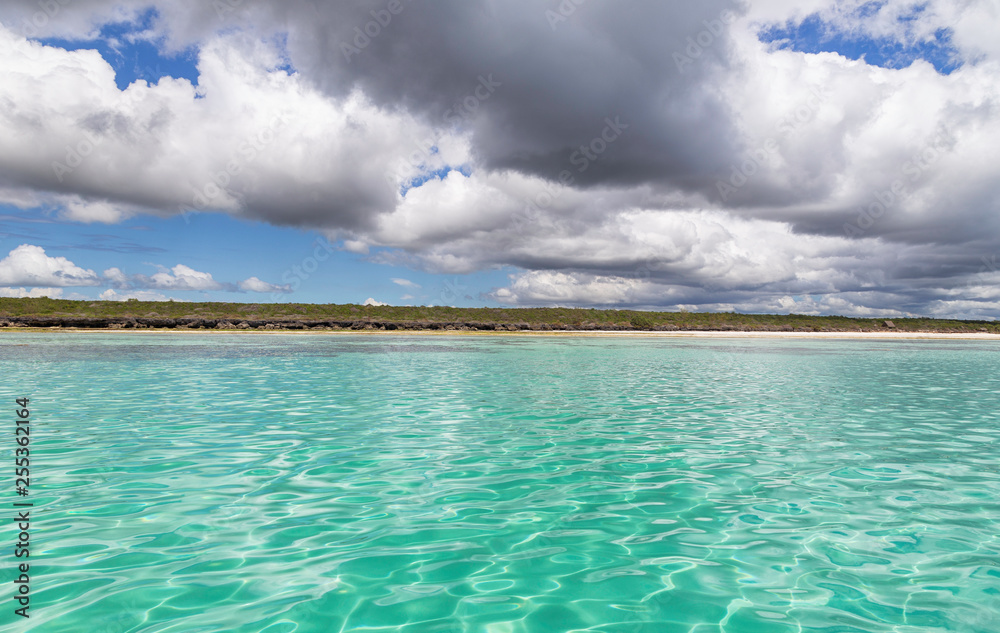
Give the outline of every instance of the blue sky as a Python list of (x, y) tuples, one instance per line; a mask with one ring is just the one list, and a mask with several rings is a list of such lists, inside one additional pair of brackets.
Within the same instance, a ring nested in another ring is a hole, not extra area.
[[(1000, 82), (990, 69), (995, 54), (981, 27), (991, 16), (989, 2), (884, 0), (853, 5), (815, 0), (807, 11), (766, 2), (742, 6), (729, 0), (686, 5), (581, 6), (554, 24), (544, 11), (477, 1), (451, 7), (462, 28), (434, 17), (441, 6), (382, 14), (379, 0), (301, 10), (270, 0), (246, 7), (153, 0), (138, 13), (114, 0), (64, 5), (39, 23), (32, 39), (54, 52), (42, 62), (14, 46), (0, 95), (15, 106), (0, 154), (0, 293), (45, 292), (44, 278), (65, 298), (144, 293), (184, 300), (270, 301), (452, 305), (567, 305), (653, 309), (995, 317), (1000, 310), (984, 261), (995, 261), (1000, 245), (991, 224), (997, 195), (989, 144), (973, 149), (972, 139), (993, 120), (983, 108)], [(238, 167), (218, 209), (178, 216), (200, 183), (210, 183), (276, 115), (289, 117), (277, 141), (264, 143)], [(27, 0), (0, 6), (0, 22), (14, 38), (41, 13)], [(96, 133), (105, 145), (76, 173), (59, 173), (52, 166)], [(310, 273), (303, 270), (320, 239), (332, 239), (333, 252)], [(812, 54), (832, 52), (889, 71), (883, 74)], [(115, 73), (113, 88), (93, 58), (73, 55), (93, 49)], [(151, 84), (124, 101), (120, 92), (140, 79)], [(190, 289), (183, 277), (213, 280), (213, 289)], [(896, 177), (907, 189), (883, 205)], [(930, 61), (931, 68), (903, 73), (916, 60)], [(507, 46), (512, 29), (523, 46)], [(752, 37), (729, 37), (742, 28)]]
[(145, 39), (142, 35), (148, 31), (157, 15), (155, 9), (148, 9), (136, 22), (122, 22), (106, 24), (100, 28), (98, 37), (90, 39), (38, 38), (38, 42), (68, 50), (97, 50), (114, 70), (118, 89), (123, 90), (137, 79), (155, 83), (162, 77), (184, 78), (196, 85), (198, 80), (197, 59), (197, 50), (194, 46), (173, 55), (164, 54), (163, 41)]
[[(797, 23), (775, 24), (763, 29), (760, 35), (762, 41), (776, 43), (780, 48), (808, 53), (833, 52), (853, 60), (863, 59), (868, 64), (888, 68), (900, 68), (908, 66), (916, 60), (928, 60), (940, 73), (949, 74), (960, 66), (956, 49), (952, 46), (950, 32), (946, 29), (938, 29), (931, 39), (910, 44), (889, 38), (875, 38), (856, 32), (845, 31), (826, 21), (819, 14), (814, 14)], [(898, 20), (904, 24), (917, 19), (919, 15), (910, 15)]]
[[(494, 270), (465, 275), (438, 275), (375, 263), (369, 257), (342, 250), (336, 243), (325, 242), (335, 250), (321, 249), (324, 258), (310, 274), (311, 259), (324, 239), (319, 233), (241, 220), (219, 213), (203, 213), (167, 218), (135, 217), (114, 225), (69, 222), (53, 216), (5, 205), (0, 208), (0, 249), (5, 253), (24, 243), (40, 246), (52, 257), (66, 257), (79, 266), (99, 273), (114, 266), (129, 274), (153, 275), (160, 267), (169, 269), (180, 263), (211, 274), (219, 282), (236, 282), (252, 276), (278, 284), (296, 284), (295, 292), (277, 295), (218, 291), (161, 291), (178, 300), (258, 302), (363, 303), (368, 297), (396, 305), (495, 305), (478, 296), (478, 289), (504, 285), (511, 270)], [(95, 299), (102, 288), (74, 288), (72, 292)], [(392, 280), (412, 282), (405, 285)]]

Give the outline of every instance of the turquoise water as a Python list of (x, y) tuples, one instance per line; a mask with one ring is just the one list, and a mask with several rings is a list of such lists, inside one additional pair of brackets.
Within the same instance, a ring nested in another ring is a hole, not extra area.
[[(209, 334), (4, 334), (0, 339), (4, 399), (32, 398), (32, 618), (13, 617), (14, 601), (5, 598), (0, 630), (64, 633), (185, 632), (564, 632), (997, 632), (1000, 626), (1000, 344), (986, 342), (753, 340)], [(6, 518), (2, 528), (5, 580), (12, 580), (14, 530)], [(2, 450), (6, 464), (14, 448), (11, 432)]]

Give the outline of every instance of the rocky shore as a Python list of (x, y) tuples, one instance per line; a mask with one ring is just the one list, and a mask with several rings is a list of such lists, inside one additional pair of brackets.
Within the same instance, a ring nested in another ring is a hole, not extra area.
[[(380, 331), (476, 331), (480, 332), (559, 331), (591, 331), (598, 332), (635, 331), (754, 332), (886, 332), (897, 331), (892, 321), (879, 322), (878, 328), (794, 327), (788, 324), (771, 326), (764, 325), (746, 326), (725, 325), (680, 327), (671, 323), (644, 328), (626, 324), (586, 323), (570, 325), (542, 323), (501, 323), (462, 321), (447, 322), (414, 320), (408, 321), (393, 321), (373, 319), (345, 320), (236, 319), (141, 317), (74, 317), (17, 316), (0, 318), (0, 328), (33, 328), (107, 330), (142, 329), (191, 330), (225, 330), (236, 331), (261, 330)], [(953, 333), (986, 332), (986, 328), (976, 329), (939, 328), (920, 332)]]

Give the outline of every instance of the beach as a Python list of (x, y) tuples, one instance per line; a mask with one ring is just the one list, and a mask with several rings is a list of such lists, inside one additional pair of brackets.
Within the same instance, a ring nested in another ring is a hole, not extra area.
[(924, 340), (955, 340), (1000, 341), (1000, 335), (987, 333), (915, 332), (798, 332), (674, 331), (666, 332), (644, 331), (605, 331), (583, 330), (548, 331), (478, 331), (437, 329), (429, 330), (328, 329), (320, 330), (235, 330), (156, 328), (132, 329), (106, 329), (50, 327), (46, 328), (0, 328), (0, 338), (5, 332), (70, 333), (93, 334), (125, 334), (162, 333), (218, 335), (233, 334), (297, 336), (349, 335), (356, 336), (440, 336), (485, 337), (605, 337), (679, 339), (688, 338), (731, 339), (823, 339)]

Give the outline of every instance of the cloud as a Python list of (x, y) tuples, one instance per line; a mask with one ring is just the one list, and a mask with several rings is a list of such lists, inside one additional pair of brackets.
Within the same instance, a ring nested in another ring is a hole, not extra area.
[(290, 285), (278, 285), (265, 282), (255, 277), (251, 277), (238, 284), (239, 289), (244, 291), (262, 293), (290, 293), (292, 290)]
[[(209, 3), (159, 0), (148, 37), (175, 51), (192, 44), (198, 51), (199, 86), (168, 78), (118, 91), (111, 68), (95, 51), (66, 51), (25, 41), (23, 21), (39, 10), (34, 0), (12, 0), (0, 11), (0, 101), (15, 105), (0, 112), (0, 193), (20, 205), (59, 209), (64, 218), (82, 222), (115, 222), (136, 213), (175, 215), (184, 208), (211, 209), (276, 225), (316, 229), (370, 260), (449, 275), (505, 267), (516, 269), (509, 284), (490, 295), (507, 303), (648, 306), (728, 306), (758, 310), (990, 314), (998, 299), (981, 279), (983, 260), (1000, 254), (1000, 17), (991, 1), (831, 0), (677, 3), (585, 3), (554, 19), (538, 3), (449, 0), (407, 8), (354, 55), (343, 48), (385, 3), (371, 0), (350, 3), (256, 2), (218, 13)], [(769, 26), (800, 23), (811, 16), (857, 40), (920, 46), (946, 30), (958, 69), (946, 76), (921, 59), (903, 68), (882, 68), (833, 53), (810, 54), (783, 49), (759, 37)], [(112, 1), (81, 0), (62, 7), (38, 35), (83, 38), (103, 24), (136, 16)], [(118, 288), (249, 289), (175, 267), (150, 277), (104, 276)]]
[(102, 272), (105, 282), (114, 287), (121, 290), (143, 289), (156, 290), (191, 291), (211, 291), (273, 293), (288, 293), (292, 291), (291, 286), (273, 284), (263, 281), (256, 277), (251, 277), (236, 284), (216, 281), (212, 274), (195, 270), (183, 264), (179, 264), (171, 268), (159, 266), (160, 271), (152, 275), (128, 275), (115, 266)]
[(381, 302), (376, 300), (372, 298), (368, 298), (362, 305), (367, 306), (388, 306), (388, 303)]
[(293, 292), (289, 285), (270, 284), (254, 276), (235, 284), (216, 281), (210, 273), (198, 271), (180, 263), (172, 268), (159, 267), (161, 271), (150, 276), (140, 274), (130, 275), (115, 267), (105, 270), (103, 276), (106, 282), (118, 289), (127, 290), (141, 288), (157, 290), (194, 291), (205, 291), (218, 290), (230, 292), (283, 293)]
[(361, 241), (357, 240), (345, 240), (343, 243), (344, 250), (354, 253), (367, 255), (369, 253), (369, 249), (368, 245)]
[(999, 19), (995, 4), (983, 1), (957, 2), (946, 0), (885, 0), (875, 3), (865, 0), (765, 0), (748, 3), (748, 17), (755, 22), (764, 24), (785, 23), (797, 24), (811, 16), (819, 18), (829, 29), (847, 34), (854, 39), (870, 38), (912, 46), (936, 41), (944, 33), (960, 55), (961, 59), (975, 61), (987, 57), (1000, 58), (1000, 48), (995, 38), (986, 35)]
[(100, 284), (100, 280), (94, 271), (80, 268), (64, 257), (48, 257), (42, 247), (26, 244), (22, 244), (10, 252), (0, 263), (0, 286), (28, 285), (42, 287), (94, 286)]
[(0, 288), (0, 297), (21, 298), (32, 297), (30, 298), (47, 297), (55, 299), (62, 298), (63, 292), (63, 288), (34, 288), (27, 290), (23, 288)]
[[(240, 34), (214, 37), (200, 44), (198, 88), (183, 79), (162, 78), (155, 86), (139, 80), (121, 92), (114, 83), (114, 72), (96, 51), (70, 51), (28, 43), (12, 31), (0, 26), (0, 100), (18, 104), (17, 113), (3, 120), (8, 132), (0, 141), (1, 186), (24, 198), (24, 190), (33, 191), (41, 203), (62, 208), (63, 217), (84, 222), (115, 222), (139, 211), (172, 216), (187, 210), (217, 210), (277, 224), (362, 227), (379, 213), (392, 208), (399, 192), (384, 168), (411, 151), (408, 139), (436, 136), (430, 128), (404, 111), (392, 112), (377, 105), (359, 90), (333, 97), (319, 93), (305, 77), (276, 70), (276, 51)], [(409, 165), (391, 176), (401, 182), (453, 161), (461, 163), (468, 159), (462, 144), (442, 137), (436, 156), (424, 165)], [(241, 103), (239, 116), (233, 116), (233, 103)]]
[(891, 306), (899, 298), (876, 292), (857, 291), (836, 296), (808, 296), (784, 294), (779, 290), (764, 292), (731, 291), (707, 293), (701, 289), (682, 286), (664, 281), (571, 273), (535, 272), (513, 276), (510, 286), (495, 289), (490, 297), (503, 304), (535, 306), (569, 306), (608, 307), (625, 305), (649, 309), (698, 312), (727, 312), (812, 315), (829, 314), (858, 317), (895, 316), (917, 316), (929, 314), (902, 310)]
[(395, 284), (405, 287), (410, 288), (421, 288), (421, 286), (409, 280), (401, 278), (392, 278), (391, 281)]
[(170, 269), (161, 271), (147, 278), (143, 276), (138, 277), (141, 286), (156, 289), (204, 291), (213, 290), (224, 290), (226, 286), (214, 280), (210, 273), (197, 271), (185, 265), (179, 264)]
[(130, 286), (131, 282), (127, 275), (117, 267), (113, 267), (103, 271), (103, 277), (113, 285), (119, 288), (127, 288)]
[(134, 275), (128, 275), (115, 266), (104, 271), (103, 275), (106, 282), (119, 289), (131, 289), (138, 288), (183, 291), (203, 291), (218, 290), (233, 291), (237, 288), (232, 284), (221, 283), (215, 280), (210, 273), (197, 271), (183, 264), (179, 264), (170, 269), (160, 266), (160, 271), (150, 276), (140, 274)]
[[(577, 177), (580, 184), (641, 182), (653, 177), (683, 186), (707, 166), (724, 167), (730, 127), (721, 101), (698, 87), (726, 58), (726, 41), (706, 52), (699, 67), (686, 74), (677, 73), (670, 54), (731, 7), (728, 2), (713, 0), (693, 6), (646, 5), (647, 20), (625, 22), (619, 6), (588, 5), (574, 16), (575, 25), (553, 32), (542, 9), (523, 1), (501, 6), (449, 1), (407, 13), (394, 24), (394, 39), (433, 44), (372, 49), (356, 59), (345, 59), (341, 47), (315, 44), (350, 40), (355, 22), (370, 20), (369, 11), (354, 5), (264, 4), (257, 17), (268, 21), (280, 10), (296, 31), (286, 51), (299, 73), (279, 71), (279, 51), (246, 34), (205, 16), (218, 29), (208, 33), (192, 24), (191, 16), (215, 12), (184, 2), (159, 2), (157, 30), (199, 45), (199, 88), (184, 80), (164, 79), (152, 86), (140, 81), (119, 92), (110, 66), (94, 51), (68, 51), (26, 43), (16, 30), (0, 30), (0, 46), (4, 59), (0, 96), (19, 104), (18, 117), (9, 122), (15, 132), (29, 132), (32, 121), (45, 120), (41, 136), (8, 135), (0, 150), (5, 169), (10, 184), (78, 195), (96, 204), (100, 199), (169, 212), (193, 203), (275, 223), (350, 228), (363, 227), (398, 203), (400, 185), (445, 167), (473, 163), (473, 146), (483, 169), (513, 169), (553, 179), (570, 166), (571, 148), (600, 141), (608, 117), (642, 133), (631, 143), (617, 142)], [(92, 3), (65, 11), (83, 27), (110, 13), (111, 3)], [(441, 49), (454, 19), (469, 36), (461, 45), (470, 51)], [(517, 27), (532, 45), (511, 50), (502, 35)], [(1, 14), (11, 26), (28, 13), (28, 4), (16, 3)], [(572, 60), (573, 68), (615, 79), (593, 83), (554, 60)], [(652, 95), (673, 93), (675, 106), (664, 111)], [(579, 37), (581, 29), (602, 34), (598, 47)], [(258, 22), (258, 29), (286, 30), (276, 22)], [(693, 157), (685, 148), (691, 143), (708, 149)], [(75, 85), (72, 98), (64, 98), (58, 86)], [(76, 213), (77, 217), (109, 217), (109, 213)], [(243, 104), (235, 117), (231, 103)]]
[(127, 291), (120, 293), (113, 289), (109, 289), (102, 292), (99, 296), (99, 300), (110, 301), (125, 301), (129, 299), (137, 299), (141, 301), (166, 301), (171, 300), (180, 301), (157, 292), (141, 290), (133, 291)]
[(117, 204), (105, 200), (87, 201), (76, 195), (65, 199), (61, 205), (61, 217), (68, 220), (84, 223), (98, 223), (113, 224), (118, 223), (134, 215), (135, 211), (126, 207), (125, 205)]

